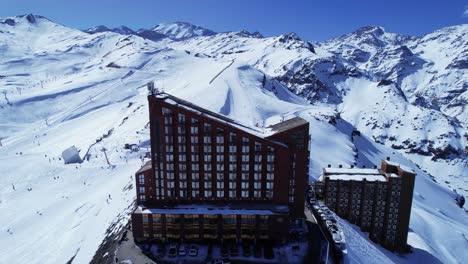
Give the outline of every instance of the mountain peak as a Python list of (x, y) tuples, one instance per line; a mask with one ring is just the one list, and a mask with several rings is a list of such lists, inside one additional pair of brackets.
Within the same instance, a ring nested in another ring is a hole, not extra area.
[(49, 21), (50, 23), (51, 20), (43, 16), (31, 14), (25, 14), (12, 17), (8, 17), (6, 18), (0, 19), (0, 23), (2, 24), (6, 24), (10, 26), (14, 26), (19, 23), (23, 22), (23, 21), (33, 25), (36, 25), (39, 21), (44, 20)]
[(355, 31), (356, 34), (373, 34), (377, 36), (380, 36), (386, 33), (384, 28), (380, 26), (379, 26), (369, 25), (371, 26), (366, 26), (362, 27)]
[(181, 22), (177, 22), (169, 23), (161, 23), (152, 28), (151, 30), (158, 33), (163, 34), (174, 40), (182, 40), (194, 37), (203, 36), (209, 36), (217, 34), (213, 31), (200, 26), (185, 22)]

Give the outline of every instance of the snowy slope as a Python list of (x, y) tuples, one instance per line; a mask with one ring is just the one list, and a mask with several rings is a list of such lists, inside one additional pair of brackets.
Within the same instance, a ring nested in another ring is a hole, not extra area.
[[(0, 19), (0, 172), (0, 233), (0, 254), (4, 263), (64, 263), (71, 259), (76, 263), (87, 263), (93, 256), (111, 224), (117, 223), (115, 229), (126, 223), (135, 195), (132, 176), (142, 163), (149, 146), (146, 82), (153, 81), (167, 92), (250, 125), (268, 126), (285, 117), (301, 116), (311, 122), (311, 177), (317, 177), (322, 167), (328, 164), (365, 165), (379, 164), (380, 159), (387, 156), (414, 169), (418, 172), (410, 227), (409, 244), (414, 247), (414, 254), (398, 256), (372, 243), (351, 225), (343, 223), (349, 245), (350, 263), (417, 263), (422, 261), (454, 263), (468, 259), (468, 254), (465, 249), (468, 223), (466, 213), (455, 205), (453, 192), (435, 182), (412, 161), (437, 172), (434, 177), (442, 180), (447, 170), (458, 174), (460, 188), (468, 189), (461, 157), (434, 162), (429, 157), (392, 148), (391, 144), (399, 144), (409, 138), (416, 143), (435, 138), (438, 144), (446, 139), (457, 148), (466, 148), (466, 139), (455, 137), (466, 133), (465, 126), (457, 127), (449, 124), (450, 118), (438, 110), (413, 104), (404, 99), (401, 88), (394, 84), (381, 85), (367, 73), (357, 73), (349, 77), (335, 73), (332, 78), (326, 78), (334, 69), (349, 73), (347, 63), (336, 64), (332, 49), (314, 46), (292, 34), (266, 38), (244, 32), (234, 32), (177, 40), (165, 39), (155, 42), (132, 35), (126, 36), (110, 32), (90, 34), (59, 25), (42, 17), (29, 15)], [(75, 145), (87, 159), (81, 164), (65, 165), (59, 160), (62, 150)], [(140, 145), (139, 153), (123, 149), (126, 142)], [(455, 136), (438, 140), (440, 133), (450, 133)], [(352, 136), (353, 130), (361, 130), (361, 136)], [(413, 126), (422, 127), (414, 131)]]

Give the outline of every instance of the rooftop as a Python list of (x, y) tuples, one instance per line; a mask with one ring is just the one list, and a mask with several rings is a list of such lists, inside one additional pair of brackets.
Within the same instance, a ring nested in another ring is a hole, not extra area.
[(136, 174), (141, 173), (148, 170), (152, 168), (151, 161), (151, 160), (147, 161), (136, 173)]
[(378, 175), (372, 174), (374, 175), (366, 174), (340, 174), (336, 175), (327, 175), (327, 177), (331, 180), (340, 180), (347, 181), (351, 180), (358, 181), (363, 181), (364, 179), (367, 181), (386, 181), (386, 178), (382, 175)]
[(364, 179), (367, 181), (386, 181), (386, 177), (384, 175), (381, 171), (377, 169), (363, 168), (323, 168), (324, 176), (332, 180), (340, 180), (347, 181), (351, 180), (358, 181), (363, 181)]
[(230, 215), (234, 214), (249, 215), (266, 215), (287, 214), (289, 210), (287, 205), (274, 205), (268, 204), (246, 203), (240, 204), (230, 204), (226, 205), (206, 204), (202, 204), (180, 205), (171, 207), (167, 206), (158, 208), (145, 208), (141, 206), (137, 207), (134, 213), (168, 214), (196, 214), (219, 215)]
[(168, 103), (182, 107), (199, 114), (208, 116), (210, 118), (220, 121), (225, 122), (237, 128), (259, 137), (264, 138), (293, 128), (308, 123), (305, 119), (298, 117), (293, 118), (271, 126), (265, 128), (261, 127), (250, 126), (239, 122), (223, 115), (219, 114), (196, 105), (190, 102), (166, 93), (157, 93), (155, 97), (163, 100)]
[(378, 169), (364, 168), (324, 168), (324, 173), (327, 174), (364, 174), (366, 175), (381, 174), (379, 170)]
[(308, 123), (305, 119), (298, 117), (294, 117), (294, 118), (272, 125), (268, 128), (271, 128), (276, 133), (280, 133), (291, 129)]

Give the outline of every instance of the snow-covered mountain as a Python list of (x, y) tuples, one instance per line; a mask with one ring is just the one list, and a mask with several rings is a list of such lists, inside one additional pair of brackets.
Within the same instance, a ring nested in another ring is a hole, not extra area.
[[(388, 33), (381, 27), (367, 27), (333, 40), (317, 43), (306, 41), (292, 33), (268, 38), (247, 31), (219, 33), (194, 29), (187, 24), (164, 26), (152, 31), (158, 38), (142, 37), (123, 28), (110, 30), (96, 29), (88, 33), (66, 27), (39, 16), (27, 15), (0, 19), (0, 227), (0, 256), (7, 263), (88, 263), (110, 227), (113, 232), (126, 223), (135, 196), (132, 175), (145, 159), (149, 145), (146, 82), (153, 81), (167, 92), (250, 125), (261, 124), (267, 126), (284, 118), (300, 116), (310, 121), (311, 147), (311, 178), (318, 178), (321, 168), (329, 164), (371, 166), (386, 157), (415, 169), (417, 175), (408, 243), (413, 247), (413, 254), (398, 256), (372, 243), (353, 226), (343, 221), (349, 249), (349, 263), (404, 263), (429, 262), (460, 263), (467, 258), (468, 221), (466, 213), (454, 203), (455, 194), (451, 189), (467, 195), (467, 116), (465, 107), (467, 92), (466, 48), (468, 25), (445, 28), (421, 37), (411, 37)], [(64, 165), (60, 159), (62, 151), (74, 144), (87, 159), (80, 165)], [(134, 152), (123, 148), (126, 143), (140, 145), (140, 151)]]
[(199, 26), (184, 22), (176, 22), (172, 23), (162, 23), (157, 25), (150, 29), (139, 29), (137, 32), (125, 26), (123, 26), (116, 28), (109, 28), (103, 25), (98, 26), (94, 27), (84, 30), (84, 32), (92, 34), (104, 32), (112, 32), (124, 35), (135, 35), (151, 40), (156, 41), (160, 40), (164, 38), (168, 38), (174, 40), (183, 40), (195, 37), (202, 36), (211, 36), (217, 33), (205, 28)]

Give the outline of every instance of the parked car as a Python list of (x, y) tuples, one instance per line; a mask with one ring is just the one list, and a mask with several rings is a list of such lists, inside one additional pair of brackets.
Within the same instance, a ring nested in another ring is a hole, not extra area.
[(186, 256), (187, 253), (186, 250), (185, 246), (182, 244), (181, 245), (178, 252), (179, 254), (179, 256)]
[(274, 257), (274, 252), (272, 246), (268, 245), (267, 244), (264, 248), (264, 255), (266, 259), (273, 259)]
[(177, 245), (176, 243), (172, 243), (171, 245), (170, 243), (169, 249), (168, 256), (172, 258), (177, 256)]
[(221, 248), (221, 256), (223, 257), (227, 257), (229, 253), (228, 252), (228, 246), (227, 244), (223, 244)]
[(231, 256), (235, 257), (238, 256), (238, 247), (236, 243), (233, 243), (230, 250)]
[(258, 244), (254, 246), (254, 257), (259, 258), (263, 257), (262, 256), (262, 247)]
[(191, 245), (189, 249), (189, 256), (194, 257), (196, 257), (198, 254), (198, 247), (195, 245)]
[(250, 257), (252, 253), (251, 250), (250, 245), (248, 244), (243, 244), (243, 256), (246, 257)]

